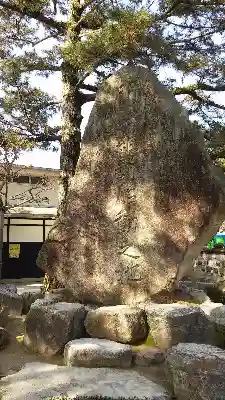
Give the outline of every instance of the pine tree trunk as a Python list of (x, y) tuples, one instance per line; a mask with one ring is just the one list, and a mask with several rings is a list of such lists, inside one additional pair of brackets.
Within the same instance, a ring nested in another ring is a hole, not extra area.
[[(77, 85), (79, 80), (78, 71), (68, 61), (64, 61), (62, 68), (63, 101), (62, 110), (62, 118), (61, 149), (60, 163), (61, 175), (59, 186), (58, 209), (58, 216), (64, 213), (67, 205), (67, 198), (71, 180), (73, 178), (80, 153), (81, 135), (81, 131), (80, 127), (82, 119), (81, 113), (81, 109), (83, 102), (82, 94), (79, 91)], [(69, 4), (70, 12), (68, 27), (68, 31), (66, 37), (66, 41), (79, 40), (79, 31), (73, 29), (80, 17), (79, 12), (78, 2), (74, 0), (70, 0)], [(61, 286), (55, 277), (46, 274), (43, 283), (44, 291), (47, 287), (53, 289)]]
[(77, 71), (67, 63), (64, 63), (63, 70), (63, 106), (62, 110), (63, 124), (62, 129), (61, 152), (60, 164), (61, 174), (61, 178), (59, 192), (59, 201), (58, 214), (61, 214), (65, 209), (67, 202), (67, 195), (71, 179), (74, 175), (80, 152), (81, 134), (80, 126), (82, 121), (81, 110), (82, 103), (80, 94), (76, 87), (78, 81), (77, 76)]
[(3, 260), (3, 241), (4, 223), (5, 208), (1, 196), (0, 198), (0, 279), (2, 279)]
[[(63, 66), (62, 78), (63, 82), (63, 99), (62, 116), (63, 120), (62, 131), (60, 165), (61, 173), (59, 185), (58, 208), (58, 216), (64, 213), (67, 205), (67, 200), (68, 192), (71, 180), (74, 176), (76, 167), (80, 152), (81, 134), (80, 126), (82, 119), (81, 112), (82, 102), (81, 95), (76, 87), (78, 80), (77, 73), (72, 66), (65, 62)], [(48, 286), (50, 290), (62, 287), (55, 277), (56, 276), (49, 276), (45, 274), (43, 285), (43, 290), (46, 291)]]
[(4, 212), (1, 208), (0, 210), (0, 281), (2, 278), (3, 260), (3, 238), (4, 222)]
[[(59, 191), (59, 197), (58, 216), (66, 209), (68, 191), (71, 179), (74, 175), (78, 159), (79, 159), (81, 138), (81, 132), (80, 127), (82, 119), (81, 113), (82, 101), (82, 95), (79, 91), (77, 85), (79, 80), (78, 71), (68, 61), (64, 61), (62, 68), (63, 98), (62, 115), (63, 125), (62, 123), (61, 156), (60, 163), (61, 175), (61, 179)], [(81, 16), (79, 5), (79, 0), (69, 0), (69, 13), (68, 30), (66, 36), (66, 41), (75, 41), (79, 39), (80, 28), (75, 27)]]

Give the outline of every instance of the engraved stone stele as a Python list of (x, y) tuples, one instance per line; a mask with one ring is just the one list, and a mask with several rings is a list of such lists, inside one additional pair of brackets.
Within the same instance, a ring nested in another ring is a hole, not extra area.
[(194, 260), (224, 220), (225, 208), (221, 183), (204, 148), (202, 135), (198, 128), (190, 123), (185, 112), (166, 88), (160, 84), (155, 76), (144, 67), (126, 66), (108, 79), (99, 91), (83, 137), (81, 152), (76, 171), (69, 190), (67, 206), (62, 216), (57, 220), (39, 254), (38, 265), (51, 276), (54, 274), (59, 282), (72, 289), (80, 302), (108, 305), (119, 304), (131, 304), (143, 302), (163, 290), (171, 290), (175, 282), (188, 274)]

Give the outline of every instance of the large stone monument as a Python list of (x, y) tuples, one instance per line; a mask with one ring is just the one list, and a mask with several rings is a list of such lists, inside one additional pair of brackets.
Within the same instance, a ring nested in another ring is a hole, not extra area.
[(224, 220), (225, 210), (224, 199), (220, 183), (204, 148), (202, 133), (189, 122), (185, 112), (166, 88), (162, 86), (154, 75), (144, 67), (124, 67), (117, 73), (109, 78), (98, 93), (83, 139), (81, 153), (76, 172), (70, 188), (67, 207), (64, 214), (57, 220), (39, 254), (38, 265), (51, 276), (55, 275), (59, 282), (73, 289), (78, 300), (106, 305), (143, 302), (163, 290), (170, 290), (179, 279), (188, 274), (194, 260)]

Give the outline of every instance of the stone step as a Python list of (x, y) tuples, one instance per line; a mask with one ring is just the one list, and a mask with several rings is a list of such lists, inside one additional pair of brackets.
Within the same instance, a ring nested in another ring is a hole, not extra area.
[(156, 346), (161, 349), (166, 350), (179, 343), (193, 342), (197, 343), (216, 344), (215, 327), (201, 308), (196, 306), (189, 306), (175, 303), (173, 304), (160, 304), (148, 305), (144, 308), (147, 315), (148, 324), (150, 328), (150, 334)]
[(83, 305), (76, 303), (72, 303), (60, 302), (51, 304), (51, 301), (45, 299), (43, 300), (36, 300), (32, 305), (29, 312), (26, 317), (25, 322), (25, 328), (24, 343), (27, 348), (32, 351), (47, 357), (51, 357), (58, 354), (63, 353), (65, 345), (71, 340), (82, 337), (84, 333), (84, 320), (86, 315), (86, 311)]
[(118, 343), (108, 340), (103, 339), (85, 338), (77, 339), (71, 341), (66, 344), (64, 352), (64, 358), (66, 366), (100, 367), (109, 367), (130, 368), (132, 361), (132, 346)]
[(133, 307), (126, 305), (118, 305), (116, 306), (107, 306), (98, 308), (98, 309), (89, 311), (85, 320), (85, 326), (86, 330), (91, 337), (95, 338), (112, 340), (113, 341), (128, 344), (144, 343), (148, 334), (148, 329), (145, 311), (137, 307)]
[(181, 343), (176, 346), (172, 347), (167, 353), (166, 361), (169, 367), (175, 395), (177, 400), (207, 400), (223, 400), (225, 397), (225, 381), (224, 377), (225, 371), (225, 351), (217, 347), (204, 344), (188, 343)]
[(76, 398), (76, 400), (86, 399), (101, 398), (101, 400), (133, 400), (172, 400), (171, 394), (161, 386), (151, 381), (140, 375), (135, 371), (105, 368), (83, 368), (65, 367), (42, 363), (28, 363), (22, 370), (15, 374), (6, 377), (1, 380), (0, 395), (1, 400), (17, 400), (21, 399), (32, 400), (38, 400), (55, 398), (59, 399), (68, 398)]

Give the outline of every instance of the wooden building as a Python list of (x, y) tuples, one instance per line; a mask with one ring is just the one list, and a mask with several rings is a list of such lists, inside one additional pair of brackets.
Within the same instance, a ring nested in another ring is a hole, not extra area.
[[(5, 214), (4, 218), (3, 241), (3, 262), (1, 274), (2, 279), (40, 278), (45, 274), (36, 266), (36, 259), (39, 251), (50, 229), (54, 222), (57, 212), (59, 170), (29, 167), (20, 166), (19, 174), (16, 174), (16, 178), (11, 179), (8, 189), (9, 202), (12, 201), (11, 206)], [(43, 181), (43, 177), (47, 178), (49, 184), (43, 184), (43, 188), (36, 183)], [(29, 198), (29, 192), (30, 188), (34, 189), (33, 200)], [(36, 188), (38, 191), (38, 202), (35, 194)], [(24, 198), (22, 207), (20, 204), (21, 198)]]

